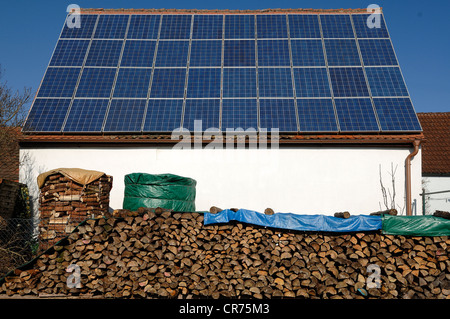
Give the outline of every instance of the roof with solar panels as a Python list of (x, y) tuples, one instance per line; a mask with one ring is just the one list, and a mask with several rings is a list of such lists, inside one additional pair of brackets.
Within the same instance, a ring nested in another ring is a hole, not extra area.
[(371, 15), (364, 9), (317, 10), (311, 9), (237, 10), (82, 9), (79, 28), (71, 26), (67, 17), (23, 128), (24, 139), (33, 140), (101, 141), (122, 140), (164, 140), (172, 132), (181, 128), (193, 132), (211, 128), (224, 132), (242, 129), (260, 132), (279, 132), (282, 141), (366, 141), (380, 143), (416, 139), (422, 131), (399, 65), (383, 14)]

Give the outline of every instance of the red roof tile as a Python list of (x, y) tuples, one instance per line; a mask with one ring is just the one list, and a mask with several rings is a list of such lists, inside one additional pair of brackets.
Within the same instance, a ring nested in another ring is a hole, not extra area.
[[(296, 135), (280, 134), (279, 139), (280, 144), (367, 144), (410, 144), (415, 140), (423, 140), (423, 133), (417, 134), (300, 134)], [(134, 134), (112, 135), (93, 135), (53, 134), (24, 134), (20, 141), (23, 143), (114, 143), (135, 143), (158, 144), (174, 144), (179, 142), (179, 139), (171, 139), (171, 134)], [(204, 140), (203, 143), (208, 143), (212, 140)], [(266, 142), (270, 143), (270, 137), (269, 135)], [(224, 134), (224, 139), (226, 138), (226, 134)]]
[(424, 175), (450, 175), (450, 112), (444, 112), (440, 113), (417, 113), (419, 120), (421, 124), (426, 141), (422, 147), (422, 171)]

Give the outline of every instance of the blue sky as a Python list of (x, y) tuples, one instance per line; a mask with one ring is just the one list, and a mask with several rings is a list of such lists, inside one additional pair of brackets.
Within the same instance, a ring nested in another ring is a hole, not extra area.
[(2, 9), (0, 13), (0, 63), (4, 71), (2, 76), (14, 90), (29, 87), (36, 91), (47, 66), (65, 19), (67, 6), (73, 2), (83, 8), (175, 8), (198, 9), (254, 9), (277, 8), (364, 8), (373, 3), (382, 7), (395, 50), (414, 105), (417, 112), (450, 112), (449, 96), (450, 90), (450, 20), (448, 16), (450, 11), (450, 1), (446, 0), (410, 1), (390, 0), (386, 1), (378, 0), (363, 1), (357, 0), (305, 0), (301, 1), (285, 0), (235, 0), (219, 1), (193, 0), (189, 1), (175, 0), (154, 1), (150, 0), (88, 0), (57, 1), (33, 0), (11, 0), (2, 2)]

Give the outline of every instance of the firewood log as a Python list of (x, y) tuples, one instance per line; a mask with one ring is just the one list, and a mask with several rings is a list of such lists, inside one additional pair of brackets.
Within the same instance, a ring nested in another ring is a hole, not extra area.
[(334, 217), (337, 217), (346, 219), (350, 217), (350, 213), (347, 211), (343, 212), (336, 212), (334, 215)]
[[(448, 236), (420, 237), (385, 235), (380, 232), (341, 234), (306, 233), (268, 228), (239, 223), (233, 223), (221, 225), (203, 225), (203, 213), (178, 213), (163, 209), (157, 214), (154, 209), (145, 208), (135, 212), (121, 210), (114, 216), (86, 220), (64, 239), (46, 251), (24, 269), (15, 271), (0, 283), (0, 295), (71, 296), (113, 298), (342, 298), (350, 299), (365, 298), (391, 299), (396, 298), (450, 298), (450, 240)], [(81, 288), (67, 288), (67, 280), (72, 273), (65, 271), (69, 265), (78, 265)], [(380, 266), (380, 288), (367, 287), (367, 280), (372, 273), (367, 270), (370, 265)], [(52, 226), (64, 225), (65, 217), (59, 217)]]

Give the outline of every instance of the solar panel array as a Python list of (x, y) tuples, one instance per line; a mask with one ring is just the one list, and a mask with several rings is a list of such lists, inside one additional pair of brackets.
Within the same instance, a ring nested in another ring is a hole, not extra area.
[(83, 14), (81, 18), (81, 28), (70, 28), (65, 24), (25, 124), (24, 132), (170, 132), (181, 126), (194, 131), (194, 120), (202, 120), (202, 129), (214, 127), (224, 131), (235, 128), (275, 129), (284, 132), (402, 132), (422, 131), (414, 110), (382, 14), (380, 28), (368, 28), (366, 14), (173, 14)]

